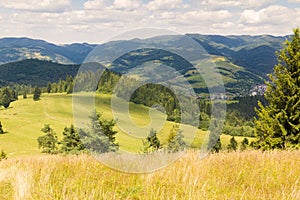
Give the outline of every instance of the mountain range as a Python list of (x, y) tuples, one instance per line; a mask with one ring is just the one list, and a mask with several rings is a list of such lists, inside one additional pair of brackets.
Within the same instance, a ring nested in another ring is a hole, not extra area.
[[(80, 65), (92, 51), (94, 49), (101, 53), (100, 61), (110, 60), (113, 54), (120, 52), (122, 56), (114, 61), (111, 69), (119, 73), (125, 70), (152, 60), (156, 60), (176, 67), (181, 70), (182, 74), (192, 83), (195, 90), (199, 92), (203, 91), (203, 79), (193, 72), (190, 65), (186, 62), (181, 60), (178, 55), (167, 55), (167, 53), (161, 50), (146, 50), (142, 52), (137, 57), (137, 52), (144, 48), (146, 44), (150, 42), (162, 46), (173, 46), (192, 58), (193, 49), (181, 49), (185, 44), (182, 36), (160, 36), (148, 39), (138, 39), (119, 41), (115, 41), (97, 45), (95, 44), (79, 43), (60, 45), (49, 43), (45, 41), (28, 38), (4, 38), (0, 39), (0, 78), (0, 83), (11, 82), (36, 85), (45, 85), (46, 81), (50, 82), (65, 78), (68, 75), (75, 75)], [(262, 84), (266, 78), (268, 73), (272, 73), (272, 69), (276, 63), (276, 57), (275, 52), (281, 49), (285, 40), (290, 36), (275, 36), (267, 35), (251, 36), (247, 35), (233, 36), (186, 34), (204, 48), (203, 49), (212, 56), (213, 61), (219, 70), (223, 78), (227, 91), (231, 93), (239, 93), (243, 90), (248, 90), (255, 85)], [(130, 51), (123, 56), (120, 49)], [(135, 50), (130, 53), (131, 49), (137, 49)]]

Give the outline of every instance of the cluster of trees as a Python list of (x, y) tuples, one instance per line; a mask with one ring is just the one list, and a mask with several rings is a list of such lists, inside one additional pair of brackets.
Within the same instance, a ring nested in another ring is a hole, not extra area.
[(11, 102), (18, 100), (18, 93), (14, 90), (10, 89), (9, 87), (5, 87), (0, 90), (0, 106), (3, 106), (4, 108), (8, 108)]
[[(245, 149), (253, 148), (253, 142), (249, 143), (249, 139), (245, 137), (241, 142), (240, 145), (239, 145), (234, 136), (232, 136), (226, 149), (227, 149), (228, 152), (233, 151), (237, 151), (238, 149), (242, 151), (247, 150)], [(214, 153), (218, 153), (222, 150), (222, 146), (220, 138), (217, 138), (217, 140), (210, 150)]]
[(89, 128), (85, 130), (76, 128), (72, 125), (69, 127), (65, 127), (63, 133), (63, 139), (59, 142), (57, 135), (53, 129), (51, 128), (49, 124), (45, 124), (41, 131), (45, 134), (37, 138), (37, 142), (43, 153), (54, 154), (60, 153), (73, 154), (77, 154), (87, 152), (100, 153), (113, 152), (118, 150), (119, 145), (115, 140), (115, 135), (118, 133), (113, 129), (115, 125), (115, 121), (111, 120), (106, 120), (101, 117), (95, 110), (90, 117), (90, 124)]
[(73, 77), (70, 75), (68, 75), (65, 80), (60, 79), (58, 82), (50, 83), (47, 84), (46, 91), (48, 93), (60, 93), (67, 92), (65, 93), (69, 94), (73, 92)]
[(157, 151), (161, 149), (165, 150), (170, 153), (173, 153), (184, 150), (187, 146), (186, 142), (184, 140), (184, 135), (182, 134), (182, 130), (179, 129), (179, 125), (177, 124), (175, 125), (173, 125), (172, 129), (171, 129), (167, 139), (167, 143), (166, 145), (162, 145), (162, 144), (157, 136), (157, 132), (153, 129), (151, 129), (149, 134), (145, 140), (143, 140), (143, 152), (146, 153), (151, 153)]
[[(72, 125), (69, 127), (65, 127), (63, 133), (62, 132), (63, 137), (61, 141), (59, 141), (56, 132), (51, 128), (49, 124), (45, 124), (41, 131), (45, 134), (37, 138), (38, 146), (42, 149), (42, 153), (53, 154), (61, 153), (70, 154), (89, 153), (87, 152), (96, 153), (100, 153), (115, 152), (119, 150), (119, 145), (116, 141), (115, 137), (117, 133), (114, 129), (115, 124), (115, 120), (107, 120), (103, 119), (101, 115), (94, 111), (90, 117), (90, 123), (89, 128), (85, 130), (76, 128)], [(161, 149), (167, 150), (167, 152), (172, 153), (184, 150), (187, 146), (184, 140), (184, 137), (181, 130), (179, 129), (179, 125), (174, 125), (170, 131), (169, 135), (167, 139), (167, 144), (163, 146), (157, 136), (157, 132), (152, 128), (147, 138), (143, 142), (143, 153), (151, 153), (157, 151)]]
[(154, 84), (145, 84), (137, 89), (132, 95), (130, 101), (137, 104), (142, 104), (146, 106), (150, 107), (156, 104), (161, 105), (164, 109), (166, 113), (167, 117), (168, 120), (171, 121), (180, 122), (181, 118), (181, 112), (179, 102), (178, 100), (172, 91), (168, 88), (162, 85)]

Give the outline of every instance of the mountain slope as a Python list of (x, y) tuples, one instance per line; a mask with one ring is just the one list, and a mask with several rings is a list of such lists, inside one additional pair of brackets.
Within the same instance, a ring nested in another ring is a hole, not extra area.
[(275, 52), (281, 49), (284, 42), (289, 37), (287, 36), (277, 37), (269, 35), (251, 36), (244, 35), (240, 36), (226, 36), (210, 35), (190, 34), (189, 36), (193, 38), (209, 53), (213, 55), (224, 56), (231, 62), (237, 65), (244, 67), (248, 70), (262, 76), (266, 76), (266, 74), (271, 73), (274, 66), (277, 62)]
[(82, 63), (86, 56), (96, 45), (86, 44), (87, 43), (79, 44), (73, 44), (60, 46), (58, 45), (52, 44), (42, 40), (38, 40), (27, 38), (2, 38), (0, 41), (0, 63), (7, 63), (27, 59), (37, 59), (50, 60), (61, 63), (66, 64), (74, 64), (74, 63), (78, 64)]
[(51, 61), (43, 61), (34, 59), (25, 60), (1, 65), (0, 66), (0, 82), (4, 85), (10, 83), (14, 83), (30, 85), (46, 86), (48, 82), (56, 82), (61, 79), (65, 79), (67, 75), (75, 76), (80, 66), (81, 65), (66, 65), (55, 63)]

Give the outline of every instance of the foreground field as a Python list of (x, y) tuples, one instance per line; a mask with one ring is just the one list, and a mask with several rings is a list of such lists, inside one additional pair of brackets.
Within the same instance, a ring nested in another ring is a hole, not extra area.
[[(40, 130), (45, 124), (49, 124), (56, 132), (61, 139), (63, 128), (73, 123), (74, 123), (72, 108), (72, 96), (64, 94), (43, 94), (40, 101), (33, 101), (31, 95), (26, 99), (19, 98), (20, 100), (12, 103), (9, 109), (0, 108), (0, 120), (6, 133), (7, 134), (0, 135), (0, 150), (2, 149), (7, 153), (9, 157), (23, 155), (41, 154), (38, 148), (36, 139), (42, 134)], [(149, 116), (149, 108), (141, 105), (130, 104), (130, 118), (138, 126), (133, 126), (128, 122), (131, 120), (127, 118), (119, 119), (119, 122), (123, 124), (123, 128), (141, 133), (144, 138), (148, 135), (150, 128), (154, 128), (159, 125), (161, 121), (165, 121), (165, 116), (163, 113), (156, 111), (152, 111), (152, 120)], [(133, 137), (132, 136), (123, 132), (119, 127), (115, 127), (119, 132), (117, 139), (120, 144), (120, 148), (127, 151), (136, 152), (142, 149), (142, 139)], [(101, 94), (97, 94), (95, 100), (96, 107), (99, 112), (103, 113), (103, 117), (109, 119), (113, 118), (111, 107), (110, 95)], [(158, 135), (163, 144), (166, 140), (167, 136), (174, 123), (170, 122), (165, 122), (163, 126)], [(204, 137), (208, 134), (204, 131), (199, 130), (198, 129), (194, 139), (186, 137), (187, 140), (193, 140), (193, 147), (200, 147)], [(221, 138), (224, 149), (229, 142), (230, 136), (222, 135)], [(184, 126), (184, 134), (188, 135), (191, 128), (190, 126)], [(87, 93), (80, 94), (82, 99), (91, 94)], [(146, 127), (146, 131), (139, 131), (138, 127)], [(82, 104), (80, 109), (85, 109), (88, 105)], [(240, 142), (243, 138), (241, 137), (235, 137)], [(122, 107), (118, 111), (122, 116)]]
[(211, 154), (200, 160), (197, 152), (190, 151), (179, 160), (162, 170), (147, 174), (127, 174), (107, 168), (92, 157), (86, 155), (78, 156), (33, 156), (13, 158), (0, 162), (0, 199), (72, 199), (191, 199), (262, 199), (300, 199), (300, 185), (299, 181), (300, 173), (300, 151), (276, 151), (272, 152), (248, 151), (240, 153), (227, 153)]

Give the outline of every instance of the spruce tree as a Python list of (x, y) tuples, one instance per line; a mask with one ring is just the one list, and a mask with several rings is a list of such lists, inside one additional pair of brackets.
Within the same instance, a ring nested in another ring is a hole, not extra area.
[(292, 148), (300, 148), (300, 71), (300, 41), (299, 28), (294, 30), (294, 35), (291, 36), (290, 41), (286, 41), (283, 49), (277, 53), (278, 63), (274, 68), (274, 73), (270, 77), (265, 95), (266, 99), (270, 105), (264, 106), (259, 102), (259, 109), (256, 110), (258, 117), (255, 121), (255, 132), (257, 139), (255, 146), (264, 150), (279, 148), (281, 149)]
[(247, 148), (249, 145), (249, 140), (246, 138), (245, 137), (241, 143), (241, 149), (242, 151), (247, 149)]
[(167, 142), (167, 148), (168, 152), (176, 152), (184, 150), (186, 147), (187, 146), (183, 138), (182, 130), (179, 130), (179, 125), (173, 125), (173, 126), (168, 137)]
[(4, 108), (8, 108), (10, 104), (11, 103), (13, 98), (12, 95), (11, 90), (10, 92), (9, 87), (8, 89), (7, 87), (3, 89), (1, 93), (1, 104)]
[(8, 108), (11, 102), (11, 101), (10, 97), (6, 94), (4, 94), (2, 98), (2, 104), (4, 108)]
[(27, 92), (25, 91), (24, 90), (23, 99), (27, 99)]
[(80, 139), (78, 132), (72, 124), (69, 128), (67, 127), (64, 128), (63, 134), (63, 138), (61, 142), (60, 142), (62, 146), (61, 147), (61, 152), (69, 154), (77, 154), (84, 151), (85, 149), (85, 148)]
[(150, 132), (147, 138), (143, 141), (144, 149), (144, 153), (148, 153), (156, 151), (161, 148), (161, 145), (159, 140), (157, 136), (157, 132), (152, 128), (150, 131)]
[(38, 101), (39, 100), (41, 95), (41, 91), (39, 87), (36, 86), (34, 89), (33, 98), (34, 101)]
[(57, 136), (53, 129), (51, 128), (49, 124), (45, 124), (43, 129), (42, 127), (41, 131), (46, 134), (37, 138), (39, 148), (42, 148), (42, 153), (54, 154), (57, 153), (57, 147), (58, 141)]
[(218, 121), (216, 119), (212, 119), (213, 126), (211, 128), (209, 136), (209, 140), (207, 146), (207, 150), (211, 151), (213, 153), (219, 153), (222, 148), (222, 146), (220, 138), (221, 131), (220, 130), (222, 126), (220, 125), (224, 122)]
[(115, 136), (118, 132), (114, 130), (113, 129), (115, 125), (115, 121), (113, 120), (108, 120), (102, 119), (100, 114), (99, 116), (95, 109), (90, 117), (90, 126), (88, 130), (84, 130), (80, 129), (79, 134), (85, 147), (89, 150), (95, 153), (99, 153), (114, 152), (118, 150), (119, 146), (119, 144), (115, 142)]
[(51, 91), (51, 83), (48, 83), (47, 86), (47, 93), (50, 93)]
[(228, 151), (232, 151), (230, 150), (236, 151), (237, 149), (238, 144), (234, 137), (234, 135), (230, 140), (230, 142), (227, 147)]

